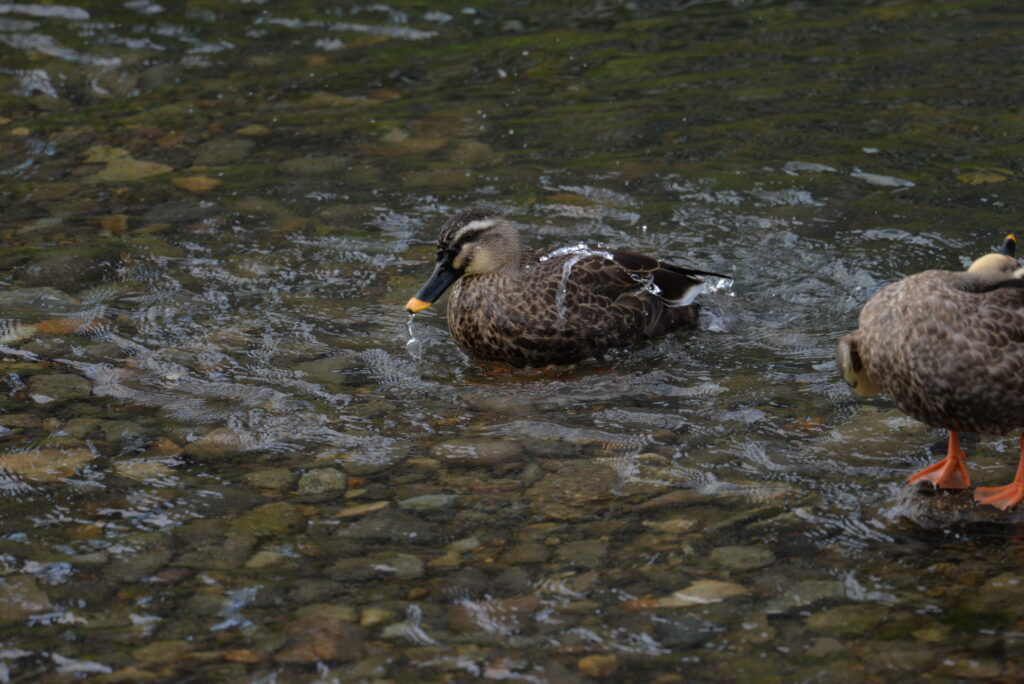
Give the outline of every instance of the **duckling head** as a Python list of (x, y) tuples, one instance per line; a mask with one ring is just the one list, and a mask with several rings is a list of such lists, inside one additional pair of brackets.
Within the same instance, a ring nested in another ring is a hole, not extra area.
[(412, 313), (424, 310), (437, 300), (456, 280), (465, 275), (478, 275), (500, 271), (518, 269), (520, 262), (521, 246), (518, 232), (514, 225), (494, 211), (483, 208), (474, 208), (459, 213), (449, 219), (442, 227), (438, 242), (437, 259), (433, 273), (417, 294), (407, 302), (406, 309)]
[(858, 395), (868, 397), (879, 393), (879, 390), (869, 376), (860, 356), (856, 334), (852, 334), (841, 337), (838, 344), (836, 361), (842, 372), (845, 381)]
[(1024, 270), (1015, 256), (1016, 238), (1011, 234), (1006, 236), (1001, 245), (992, 252), (981, 257), (972, 263), (967, 272), (975, 275), (976, 279), (992, 283), (996, 283), (1024, 276)]

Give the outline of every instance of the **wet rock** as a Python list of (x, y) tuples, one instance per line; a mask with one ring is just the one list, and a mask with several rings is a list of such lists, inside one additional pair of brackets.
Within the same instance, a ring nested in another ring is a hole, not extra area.
[(91, 450), (83, 448), (46, 448), (0, 454), (0, 470), (15, 474), (25, 479), (40, 482), (56, 482), (74, 476), (80, 467), (96, 458), (96, 454)]
[(283, 650), (275, 655), (275, 661), (283, 663), (348, 662), (359, 659), (365, 652), (365, 630), (357, 625), (334, 617), (320, 615), (300, 618), (286, 625), (284, 630), (287, 637), (287, 643)]
[(229, 456), (245, 450), (244, 440), (240, 434), (230, 428), (222, 427), (213, 430), (204, 436), (184, 446), (184, 452), (191, 457), (202, 459), (214, 459)]
[(133, 459), (125, 461), (120, 461), (115, 464), (114, 469), (118, 476), (142, 482), (150, 480), (175, 476), (175, 470), (161, 461), (145, 459)]
[(994, 680), (1002, 674), (1002, 664), (997, 660), (991, 657), (982, 656), (978, 657), (964, 656), (954, 656), (945, 659), (941, 666), (934, 673), (946, 677), (983, 680)]
[(272, 130), (267, 126), (260, 124), (251, 124), (235, 131), (235, 135), (241, 135), (251, 137), (263, 137), (271, 134)]
[(442, 532), (439, 526), (392, 510), (385, 510), (369, 514), (340, 529), (338, 535), (344, 537), (398, 544), (433, 544), (441, 537)]
[(431, 511), (444, 509), (452, 507), (458, 499), (456, 495), (436, 494), (427, 494), (402, 500), (397, 503), (398, 507), (403, 510), (416, 511)]
[(304, 495), (313, 495), (345, 492), (348, 477), (339, 470), (331, 468), (319, 468), (303, 473), (298, 482), (298, 493)]
[(515, 440), (491, 439), (456, 438), (431, 446), (430, 456), (445, 463), (467, 466), (495, 466), (517, 461), (522, 457), (523, 451), (521, 443)]
[(380, 577), (394, 577), (405, 580), (420, 578), (425, 574), (424, 562), (416, 556), (394, 552), (384, 552), (370, 555), (364, 558), (343, 559), (335, 563), (328, 571), (331, 576), (346, 581), (364, 581)]
[[(103, 163), (105, 164), (118, 159), (127, 159), (131, 157), (130, 153), (126, 149), (103, 145), (93, 145), (85, 150), (85, 163)], [(50, 199), (59, 199), (55, 197)]]
[(548, 517), (559, 520), (572, 520), (587, 515), (587, 508), (595, 503), (612, 498), (613, 489), (620, 479), (612, 464), (591, 460), (570, 463), (563, 466), (556, 472), (549, 474), (526, 492), (534, 510)]
[(513, 596), (526, 594), (530, 592), (533, 585), (533, 581), (531, 575), (525, 568), (514, 566), (505, 569), (498, 574), (491, 583), (491, 587), (496, 595), (503, 596)]
[(295, 616), (299, 618), (326, 617), (348, 622), (355, 622), (357, 617), (357, 610), (352, 605), (336, 603), (318, 603), (304, 606), (295, 612)]
[(164, 641), (155, 641), (132, 651), (132, 656), (137, 660), (146, 664), (168, 664), (180, 661), (190, 652), (191, 646), (184, 640), (166, 640)]
[(837, 639), (830, 637), (821, 637), (813, 640), (809, 648), (805, 651), (805, 655), (816, 658), (820, 658), (827, 657), (845, 650), (843, 643)]
[(176, 177), (171, 179), (172, 184), (184, 190), (193, 194), (203, 194), (219, 186), (222, 182), (221, 180), (200, 175), (192, 176)]
[(659, 534), (673, 535), (673, 536), (687, 533), (691, 531), (698, 525), (698, 520), (691, 518), (675, 517), (660, 521), (644, 521), (644, 526)]
[(381, 608), (376, 608), (372, 607), (364, 610), (361, 615), (359, 621), (360, 626), (370, 628), (385, 624), (393, 623), (399, 619), (399, 615), (394, 611)]
[(102, 425), (104, 439), (116, 448), (122, 448), (126, 446), (140, 446), (152, 436), (152, 431), (131, 421), (105, 421)]
[(52, 606), (48, 597), (38, 586), (35, 579), (29, 576), (14, 575), (0, 579), (0, 624), (5, 625), (23, 621), (33, 614), (50, 610)]
[(245, 563), (244, 567), (257, 570), (275, 566), (285, 561), (290, 557), (286, 554), (281, 552), (266, 549), (258, 551)]
[(551, 548), (543, 544), (534, 542), (527, 542), (513, 547), (504, 553), (500, 559), (501, 563), (508, 566), (544, 563), (548, 561), (552, 554)]
[(242, 477), (242, 481), (252, 487), (277, 491), (281, 491), (290, 487), (295, 480), (295, 476), (289, 469), (283, 468), (276, 468), (256, 471), (246, 474)]
[(97, 182), (129, 182), (159, 175), (170, 172), (174, 169), (167, 165), (155, 162), (143, 161), (131, 159), (114, 159), (108, 163), (106, 167), (91, 178)]
[(334, 516), (340, 519), (361, 517), (374, 512), (386, 509), (391, 505), (389, 501), (378, 501), (369, 503), (347, 506)]
[(843, 636), (862, 636), (887, 618), (887, 610), (882, 606), (870, 604), (855, 604), (835, 607), (809, 616), (805, 621), (808, 627), (813, 630), (832, 633)]
[(81, 302), (75, 298), (51, 287), (35, 287), (0, 291), (0, 310), (7, 311), (17, 310), (27, 312), (34, 312), (55, 314), (73, 312), (81, 306)]
[(764, 567), (772, 563), (775, 559), (774, 555), (771, 550), (764, 547), (754, 546), (727, 546), (713, 549), (709, 556), (711, 561), (727, 570), (738, 571), (746, 571)]
[[(11, 428), (42, 428), (42, 418), (36, 414), (26, 413), (13, 413), (9, 414), (0, 415), (0, 426)], [(100, 423), (97, 419), (95, 422)]]
[(651, 610), (661, 608), (677, 608), (718, 603), (728, 599), (747, 594), (749, 590), (738, 584), (709, 579), (702, 579), (694, 582), (685, 588), (677, 591), (668, 596), (656, 599), (637, 599), (625, 602), (622, 607), (627, 610)]
[(351, 162), (348, 158), (339, 156), (310, 156), (288, 160), (280, 164), (281, 171), (289, 175), (320, 175), (325, 176), (345, 170)]
[(595, 654), (582, 657), (577, 662), (577, 666), (581, 673), (589, 677), (602, 678), (612, 676), (618, 671), (619, 663), (617, 656), (610, 654)]
[(171, 551), (151, 551), (137, 552), (115, 561), (106, 567), (103, 573), (104, 578), (117, 583), (125, 583), (136, 582), (150, 576), (163, 567), (169, 562), (172, 556)]
[(251, 139), (227, 136), (211, 139), (198, 147), (198, 153), (194, 163), (198, 165), (211, 166), (223, 166), (239, 161), (250, 155), (255, 148), (255, 144)]
[(466, 601), (452, 607), (448, 615), (448, 625), (451, 631), (469, 633), (482, 632), (513, 633), (525, 629), (541, 606), (540, 598), (534, 594), (515, 598), (480, 601)]
[[(29, 393), (36, 401), (41, 403), (58, 402), (87, 397), (91, 394), (92, 385), (86, 378), (69, 374), (46, 374), (44, 375), (35, 375), (29, 378), (28, 383)], [(40, 401), (45, 397), (49, 401)]]
[(563, 544), (558, 546), (555, 555), (557, 559), (576, 567), (595, 568), (604, 564), (608, 553), (608, 543), (602, 540), (583, 540)]
[(62, 426), (61, 431), (70, 437), (82, 440), (97, 436), (100, 432), (100, 426), (104, 423), (101, 419), (95, 418), (77, 417), (69, 420)]
[(297, 530), (304, 526), (306, 521), (305, 517), (295, 505), (285, 502), (272, 502), (247, 511), (237, 517), (231, 524), (232, 533), (256, 537), (283, 535)]
[(838, 600), (846, 598), (846, 590), (843, 584), (836, 580), (805, 580), (797, 584), (783, 594), (768, 601), (765, 609), (768, 614), (780, 614), (795, 608), (811, 605), (819, 601)]
[(487, 574), (477, 568), (463, 568), (433, 582), (431, 591), (433, 595), (444, 601), (453, 602), (482, 597), (489, 590), (490, 582)]

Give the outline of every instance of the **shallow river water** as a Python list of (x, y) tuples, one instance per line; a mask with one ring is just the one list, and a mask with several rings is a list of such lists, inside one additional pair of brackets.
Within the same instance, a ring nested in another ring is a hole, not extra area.
[[(933, 496), (904, 486), (907, 475), (945, 453), (944, 434), (903, 417), (884, 397), (860, 400), (843, 385), (833, 359), (837, 337), (854, 328), (859, 307), (884, 284), (924, 268), (962, 268), (1019, 226), (1024, 150), (1024, 10), (1009, 2), (682, 2), (391, 2), (95, 0), (70, 4), (0, 3), (0, 571), (0, 682), (385, 682), (501, 680), (523, 682), (1020, 681), (1024, 675), (1024, 538), (1021, 514), (976, 507), (967, 494)], [(531, 247), (623, 246), (733, 277), (702, 297), (701, 328), (570, 367), (506, 372), (468, 360), (448, 336), (441, 305), (409, 319), (402, 306), (430, 273), (437, 230), (448, 215), (478, 203), (507, 213)], [(1017, 465), (1016, 439), (965, 438), (977, 484), (1005, 484)]]

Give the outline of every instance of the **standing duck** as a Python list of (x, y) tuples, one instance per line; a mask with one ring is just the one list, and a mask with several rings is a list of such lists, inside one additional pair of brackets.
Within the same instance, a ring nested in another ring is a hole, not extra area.
[[(949, 430), (947, 457), (909, 477), (908, 483), (930, 482), (942, 489), (970, 488), (970, 480), (956, 433), (963, 431), (1002, 434), (1024, 429), (1024, 270), (1014, 257), (1016, 238), (1009, 234), (997, 250), (976, 260), (965, 273), (933, 269), (907, 277), (882, 289), (869, 300), (860, 313), (858, 330), (839, 339), (837, 360), (845, 379), (857, 393), (867, 397), (880, 391), (888, 395), (899, 409), (921, 422)], [(1006, 486), (976, 488), (975, 501), (1005, 510), (1024, 500), (1024, 438), (1022, 434), (1020, 463), (1014, 480)]]
[(448, 324), (455, 342), (472, 357), (519, 366), (569, 363), (602, 354), (609, 349), (627, 347), (686, 326), (694, 327), (699, 319), (694, 298), (706, 288), (705, 276), (727, 277), (718, 274), (674, 266), (650, 257), (616, 249), (589, 249), (583, 246), (527, 253), (522, 249), (518, 229), (509, 221), (490, 209), (472, 208), (449, 218), (441, 228), (434, 273), (405, 307), (411, 314), (426, 309), (452, 285), (447, 311)]

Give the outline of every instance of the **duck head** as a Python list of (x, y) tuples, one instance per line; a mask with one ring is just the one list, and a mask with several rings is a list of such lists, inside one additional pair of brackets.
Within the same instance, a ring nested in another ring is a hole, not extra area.
[(514, 225), (492, 210), (481, 208), (474, 208), (459, 213), (447, 220), (442, 227), (438, 240), (437, 259), (433, 273), (419, 291), (407, 303), (405, 307), (411, 313), (419, 312), (429, 307), (459, 278), (466, 275), (477, 275), (508, 269), (518, 269), (520, 262), (521, 246), (518, 232)]
[(1019, 279), (1024, 273), (1020, 263), (1015, 257), (1016, 240), (1014, 234), (1006, 235), (1001, 245), (992, 252), (979, 258), (972, 263), (967, 272), (973, 275), (978, 280), (993, 284), (1013, 279)]

